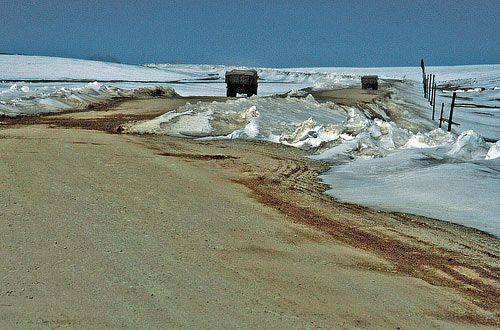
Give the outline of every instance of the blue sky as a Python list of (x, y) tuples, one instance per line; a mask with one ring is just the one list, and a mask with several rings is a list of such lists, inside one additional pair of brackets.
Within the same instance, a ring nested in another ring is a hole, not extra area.
[(339, 66), (361, 67), (384, 66), (418, 66), (422, 56), (428, 65), (500, 64), (500, 0), (452, 1), (447, 0), (419, 1), (323, 1), (291, 0), (249, 1), (193, 0), (175, 1), (95, 0), (65, 1), (60, 0), (26, 1), (0, 0), (0, 13), (2, 29), (0, 36), (0, 52), (82, 58), (88, 58), (94, 54), (113, 57), (124, 63), (194, 63), (281, 67)]

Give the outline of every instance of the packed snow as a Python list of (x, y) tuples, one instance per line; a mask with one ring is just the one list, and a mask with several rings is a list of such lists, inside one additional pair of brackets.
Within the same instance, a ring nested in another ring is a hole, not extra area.
[[(438, 85), (436, 116), (439, 120), (440, 103), (445, 103), (444, 112), (447, 119), (453, 91), (457, 93), (457, 105), (452, 132), (437, 127), (439, 121), (431, 121), (432, 108), (423, 95), (421, 67), (401, 68), (305, 68), (279, 69), (257, 68), (260, 78), (258, 96), (228, 100), (224, 102), (203, 102), (186, 105), (150, 121), (129, 124), (126, 128), (129, 132), (173, 135), (201, 139), (239, 139), (262, 140), (310, 150), (313, 158), (330, 163), (332, 168), (320, 178), (332, 188), (327, 192), (339, 200), (357, 203), (377, 209), (419, 214), (472, 227), (500, 237), (500, 181), (500, 65), (427, 67), (427, 73), (435, 74)], [(153, 64), (137, 66), (68, 59), (0, 55), (0, 71), (4, 80), (0, 85), (0, 113), (9, 116), (77, 108), (93, 102), (104, 101), (117, 97), (134, 97), (160, 85), (168, 95), (225, 95), (224, 72), (235, 67), (216, 65), (185, 65)], [(391, 98), (368, 105), (352, 107), (330, 103), (320, 103), (301, 89), (308, 87), (315, 89), (340, 88), (359, 85), (360, 75), (377, 73), (383, 82), (390, 83)]]

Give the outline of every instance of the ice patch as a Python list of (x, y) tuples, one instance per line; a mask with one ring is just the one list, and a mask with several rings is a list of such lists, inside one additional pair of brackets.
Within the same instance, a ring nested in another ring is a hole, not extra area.
[(259, 137), (259, 126), (257, 120), (258, 116), (258, 112), (256, 112), (256, 110), (255, 106), (253, 106), (248, 110), (250, 110), (257, 115), (249, 118), (247, 123), (243, 129), (237, 130), (226, 136), (220, 138), (229, 139), (255, 139)]
[(482, 137), (473, 131), (469, 130), (461, 134), (456, 140), (449, 151), (446, 154), (447, 156), (467, 160), (474, 160), (485, 159), (488, 151), (488, 147), (486, 143)]
[(438, 128), (438, 129), (431, 131), (427, 133), (422, 133), (418, 132), (417, 134), (411, 136), (407, 143), (402, 148), (426, 148), (438, 146), (443, 145), (449, 143), (453, 141), (453, 137), (450, 132), (446, 132)]
[(209, 134), (212, 130), (212, 128), (209, 121), (213, 112), (209, 108), (208, 110), (194, 114), (190, 110), (180, 113), (173, 111), (167, 113), (154, 119), (129, 126), (126, 128), (130, 133), (151, 134), (163, 134), (163, 132), (167, 131), (174, 136), (201, 136)]
[(292, 89), (285, 95), (295, 97), (307, 96), (308, 94), (307, 92), (303, 90)]
[(275, 141), (283, 144), (300, 148), (305, 149), (317, 148), (326, 142), (327, 142), (339, 139), (341, 130), (333, 125), (325, 125), (315, 122), (312, 117), (303, 122), (295, 124), (297, 127), (293, 133), (289, 134), (284, 133)]
[(498, 141), (492, 146), (491, 146), (487, 153), (486, 157), (485, 159), (487, 160), (500, 158), (500, 141)]

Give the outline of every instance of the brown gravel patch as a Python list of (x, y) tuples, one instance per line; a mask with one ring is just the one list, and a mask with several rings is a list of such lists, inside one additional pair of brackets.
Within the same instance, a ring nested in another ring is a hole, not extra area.
[[(237, 173), (232, 181), (248, 186), (256, 200), (277, 210), (292, 222), (311, 226), (329, 234), (332, 238), (348, 245), (368, 251), (390, 262), (390, 267), (366, 265), (367, 269), (388, 273), (404, 274), (421, 279), (433, 285), (455, 289), (460, 292), (473, 303), (496, 316), (486, 317), (474, 314), (453, 317), (488, 325), (500, 325), (500, 266), (498, 262), (500, 256), (499, 239), (474, 229), (425, 217), (406, 214), (375, 211), (358, 205), (337, 202), (323, 192), (330, 187), (318, 182), (318, 175), (329, 169), (326, 164), (304, 158), (307, 153), (294, 148), (258, 142), (230, 141), (199, 142), (189, 140), (175, 143), (176, 153), (172, 152), (172, 143), (168, 145), (170, 152), (166, 153), (160, 137), (145, 137), (146, 145), (157, 149), (159, 154), (183, 158), (187, 161), (198, 160), (211, 160), (213, 166)], [(207, 155), (194, 153), (191, 146), (206, 144), (226, 154)], [(267, 161), (258, 163), (255, 159), (263, 159)]]

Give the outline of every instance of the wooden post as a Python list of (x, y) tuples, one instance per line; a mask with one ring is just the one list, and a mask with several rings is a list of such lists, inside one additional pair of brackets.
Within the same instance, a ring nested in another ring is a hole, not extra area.
[(444, 102), (443, 101), (441, 111), (439, 124), (439, 128), (443, 127), (442, 126), (443, 116), (444, 105)]
[(430, 85), (432, 81), (432, 75), (430, 74), (428, 75), (427, 92), (427, 101), (429, 100), (430, 94)]
[(430, 74), (429, 81), (430, 83), (429, 85), (428, 98), (429, 103), (431, 99), (432, 87), (433, 80), (432, 77), (434, 75)]
[(426, 98), (428, 101), (429, 97), (429, 92), (430, 78), (430, 74), (428, 74), (427, 77), (426, 96), (427, 94)]
[(429, 95), (428, 100), (431, 105), (432, 97), (432, 92), (433, 80), (433, 76), (432, 74), (430, 80)]
[(425, 97), (427, 100), (428, 85), (428, 75), (426, 75), (426, 84)]
[(433, 75), (430, 75), (430, 81), (428, 95), (428, 100), (430, 103), (432, 99), (431, 97), (432, 89), (433, 79)]
[(451, 108), (450, 111), (450, 113), (448, 127), (448, 132), (450, 132), (451, 131), (453, 115), (454, 108), (456, 95), (456, 92), (453, 93)]
[(427, 76), (425, 76), (424, 79), (424, 98), (426, 98), (427, 92)]
[(433, 81), (434, 81), (434, 85), (433, 100), (433, 106), (435, 101), (437, 89), (437, 83), (435, 77), (435, 75)]
[(434, 90), (434, 74), (433, 76), (431, 88), (430, 98), (429, 102), (432, 107), (433, 96)]
[(432, 120), (436, 119), (435, 118), (435, 111), (436, 95), (436, 90), (437, 86), (435, 82), (434, 81), (433, 92), (433, 99), (432, 103), (433, 107)]
[(423, 82), (424, 94), (424, 98), (426, 95), (426, 82), (425, 67), (423, 57), (421, 60), (421, 65), (423, 77)]
[(424, 98), (426, 98), (427, 94), (427, 77), (425, 77), (423, 78), (424, 94)]
[(429, 99), (430, 105), (433, 105), (434, 90), (435, 80), (435, 75), (432, 75), (432, 81), (430, 89), (430, 95)]

